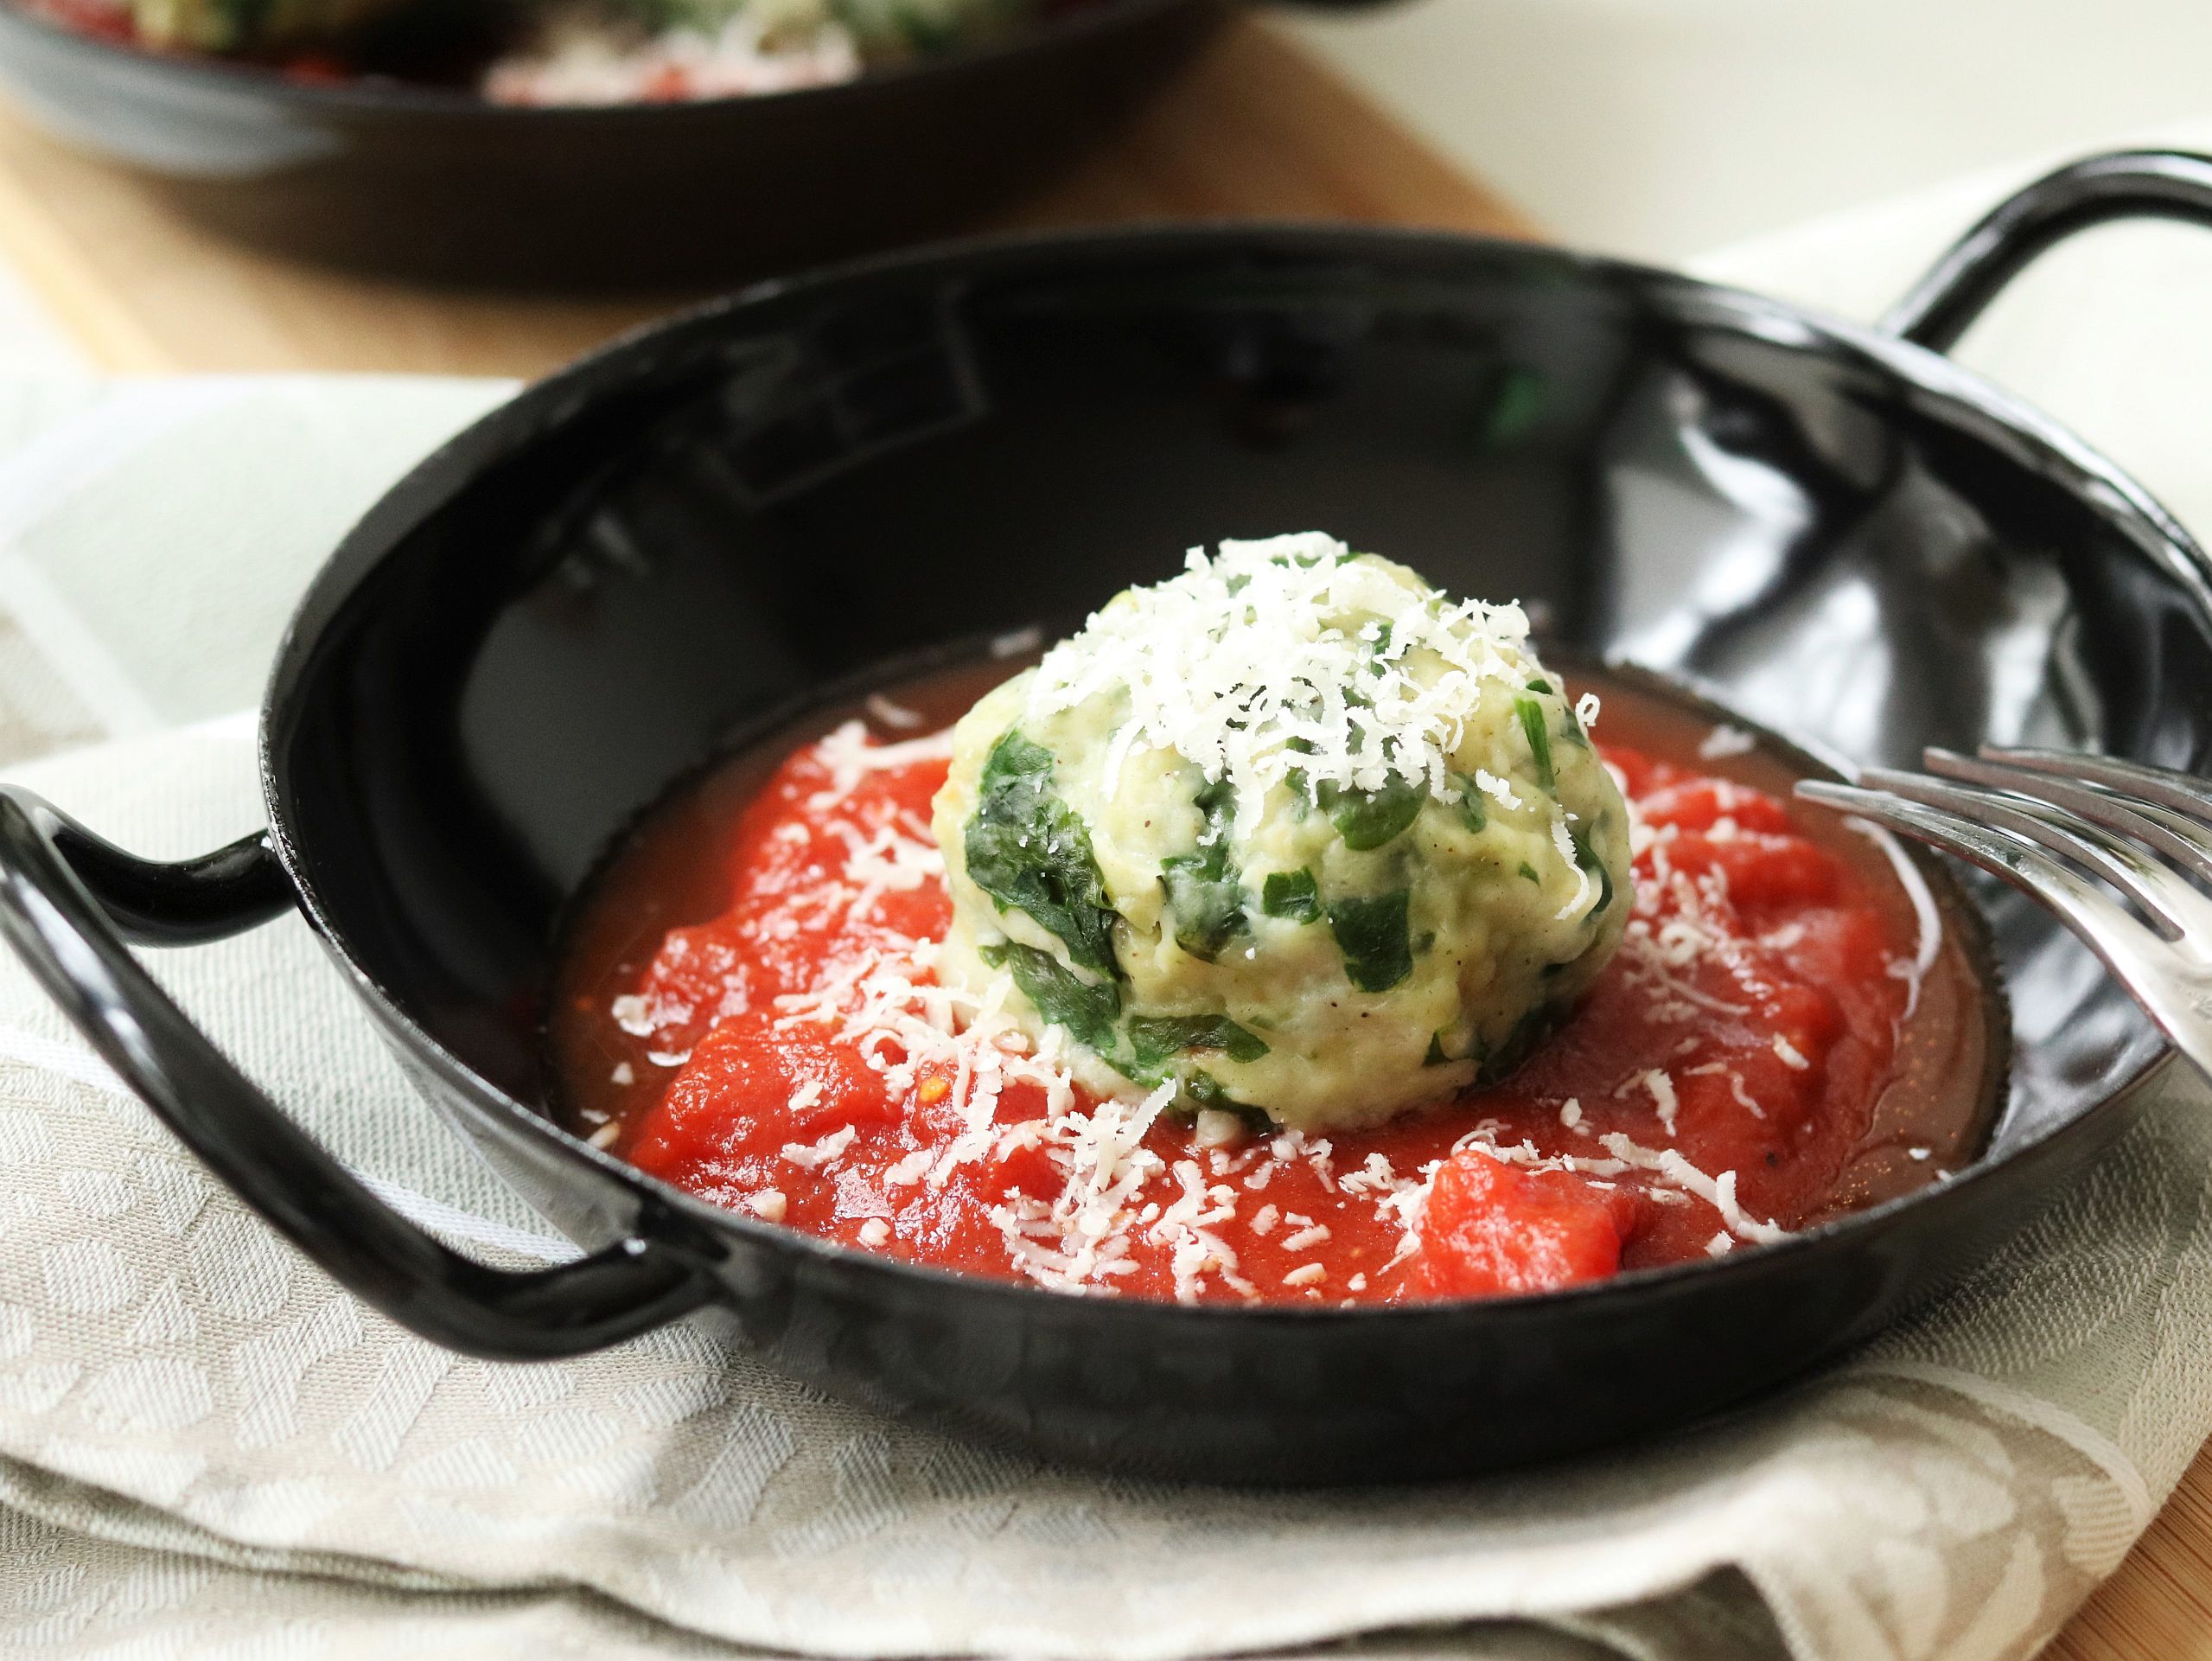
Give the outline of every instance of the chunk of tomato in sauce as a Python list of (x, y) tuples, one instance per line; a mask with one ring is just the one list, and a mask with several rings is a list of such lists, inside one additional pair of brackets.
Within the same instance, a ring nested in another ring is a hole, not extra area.
[(1420, 1224), (1418, 1280), (1423, 1291), (1436, 1297), (1481, 1297), (1541, 1292), (1611, 1276), (1620, 1268), (1622, 1250), (1636, 1221), (1636, 1202), (1626, 1190), (1598, 1188), (1584, 1177), (1563, 1169), (1527, 1169), (1505, 1163), (1478, 1149), (1465, 1149), (1447, 1159), (1437, 1170)]
[(624, 1156), (645, 1171), (704, 1194), (771, 1179), (782, 1147), (852, 1125), (860, 1132), (897, 1126), (902, 1117), (883, 1079), (852, 1045), (839, 1040), (833, 1030), (806, 1023), (776, 1032), (774, 1010), (748, 1010), (724, 1019), (705, 1035), (659, 1102), (639, 1120)]
[(888, 861), (887, 840), (928, 843), (931, 798), (944, 782), (948, 764), (937, 758), (868, 773), (839, 791), (817, 747), (808, 746), (788, 758), (742, 814), (728, 854), (729, 909), (708, 920), (673, 929), (664, 937), (636, 988), (654, 1048), (663, 1052), (688, 1052), (720, 1023), (742, 1012), (819, 987), (834, 966), (850, 965), (874, 951), (900, 951), (916, 940), (942, 938), (950, 924), (950, 903), (940, 878), (920, 879)]

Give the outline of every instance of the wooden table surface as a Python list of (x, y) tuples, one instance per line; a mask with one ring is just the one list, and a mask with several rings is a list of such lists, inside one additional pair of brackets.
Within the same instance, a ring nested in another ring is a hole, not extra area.
[[(619, 331), (697, 297), (669, 296), (651, 303), (519, 298), (433, 291), (305, 267), (234, 248), (171, 216), (141, 183), (53, 147), (0, 112), (0, 250), (99, 367), (136, 373), (346, 370), (536, 376)], [(1535, 231), (1509, 204), (1432, 153), (1264, 24), (1244, 23), (1233, 29), (1126, 131), (1051, 188), (1002, 215), (1000, 225), (1023, 227), (1231, 216), (1353, 220), (1531, 236)], [(2149, 1533), (2047, 1653), (2063, 1661), (2212, 1661), (2212, 1453), (2200, 1458)]]

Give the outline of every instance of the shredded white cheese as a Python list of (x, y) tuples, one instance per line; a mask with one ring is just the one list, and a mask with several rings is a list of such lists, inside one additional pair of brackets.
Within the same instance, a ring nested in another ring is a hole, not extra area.
[(1655, 1112), (1662, 1128), (1669, 1137), (1674, 1136), (1679, 1109), (1679, 1097), (1672, 1076), (1661, 1069), (1648, 1069), (1629, 1077), (1615, 1092), (1615, 1096), (1622, 1096), (1639, 1087), (1648, 1091), (1653, 1099)]
[(781, 1156), (785, 1161), (804, 1170), (815, 1170), (841, 1156), (857, 1137), (857, 1128), (849, 1125), (811, 1144), (787, 1143), (781, 1148)]
[(1722, 1062), (1713, 1062), (1690, 1069), (1686, 1076), (1692, 1076), (1715, 1075), (1724, 1075), (1729, 1079), (1734, 1100), (1756, 1118), (1763, 1120), (1767, 1116), (1760, 1105), (1749, 1093), (1740, 1071)]
[(949, 759), (952, 754), (952, 729), (892, 744), (873, 744), (864, 723), (857, 719), (845, 722), (816, 744), (816, 756), (832, 774), (828, 787), (808, 798), (808, 807), (817, 812), (834, 807), (846, 799), (869, 773), (908, 766), (920, 761)]
[(609, 1011), (621, 1030), (633, 1037), (649, 1037), (664, 1027), (690, 1020), (695, 1013), (690, 1005), (667, 998), (650, 1000), (641, 994), (627, 994), (613, 999)]
[(1232, 1146), (1242, 1138), (1244, 1125), (1241, 1117), (1233, 1112), (1214, 1108), (1204, 1108), (1195, 1115), (1195, 1138), (1202, 1147), (1219, 1148)]
[(1565, 921), (1578, 915), (1595, 901), (1598, 890), (1578, 856), (1564, 813), (1555, 808), (1551, 827), (1552, 842), (1565, 866), (1574, 872), (1578, 883), (1577, 891), (1556, 913), (1554, 921)]
[(1478, 789), (1508, 810), (1518, 810), (1522, 805), (1521, 800), (1507, 782), (1479, 767), (1474, 776)]
[(869, 695), (865, 705), (870, 715), (885, 725), (900, 731), (912, 731), (924, 725), (925, 719), (921, 714), (879, 693)]
[(1713, 728), (1699, 744), (1699, 754), (1702, 759), (1718, 760), (1749, 753), (1756, 748), (1756, 740), (1750, 732), (1730, 724), (1722, 724)]
[(1640, 1146), (1624, 1135), (1612, 1134), (1600, 1139), (1603, 1146), (1626, 1166), (1655, 1173), (1680, 1190), (1713, 1205), (1728, 1230), (1738, 1237), (1759, 1243), (1769, 1243), (1788, 1238), (1788, 1232), (1771, 1223), (1756, 1219), (1743, 1211), (1736, 1198), (1737, 1173), (1731, 1169), (1715, 1178), (1699, 1170), (1673, 1149), (1654, 1151)]
[(1896, 836), (1886, 828), (1854, 815), (1845, 819), (1846, 827), (1874, 841), (1889, 859), (1915, 910), (1918, 937), (1913, 959), (1890, 967), (1890, 974), (1908, 982), (1908, 996), (1903, 1015), (1908, 1019), (1916, 1009), (1923, 981), (1940, 954), (1942, 934), (1941, 917), (1924, 875)]
[(915, 1150), (885, 1170), (884, 1178), (885, 1184), (894, 1186), (910, 1186), (919, 1183), (934, 1161), (928, 1150)]
[[(1214, 559), (1192, 549), (1178, 578), (1129, 591), (1089, 618), (1081, 634), (1045, 654), (1028, 693), (1033, 719), (1073, 709), (1101, 693), (1125, 698), (1129, 716), (1118, 731), (1106, 776), (1138, 744), (1174, 751), (1210, 777), (1231, 779), (1242, 802), (1257, 802), (1295, 768), (1314, 781), (1372, 791), (1395, 776), (1425, 783), (1438, 799), (1451, 798), (1448, 764), (1487, 681), (1523, 686), (1533, 670), (1524, 651), (1529, 624), (1519, 605), (1448, 601), (1437, 590), (1409, 592), (1389, 572), (1354, 559), (1344, 543), (1311, 532), (1257, 541), (1223, 541)], [(1352, 632), (1331, 621), (1364, 615), (1371, 620)]]

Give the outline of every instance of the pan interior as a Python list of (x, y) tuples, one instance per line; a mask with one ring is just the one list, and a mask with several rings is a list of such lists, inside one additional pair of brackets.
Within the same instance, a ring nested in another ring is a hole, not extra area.
[[(1911, 764), (1925, 744), (2082, 745), (2190, 768), (2212, 746), (2212, 628), (2194, 554), (1934, 361), (1829, 332), (1782, 309), (1662, 276), (1507, 246), (1357, 233), (1246, 232), (1106, 237), (905, 261), (732, 305), (643, 337), (524, 395), (405, 482), (352, 538), (310, 595), (271, 696), (272, 804), (322, 918), (388, 1000), (494, 1088), (542, 1107), (537, 1031), (560, 917), (622, 827), (705, 756), (849, 678), (962, 641), (1063, 631), (1106, 594), (1168, 574), (1192, 545), (1316, 527), (1410, 564), (1450, 591), (1525, 602), (1563, 646), (1702, 684), (1750, 717), (1843, 761)], [(2013, 1003), (2017, 1061), (1996, 1151), (2084, 1111), (2158, 1053), (2157, 1036), (2084, 950), (2037, 910), (1979, 881)]]

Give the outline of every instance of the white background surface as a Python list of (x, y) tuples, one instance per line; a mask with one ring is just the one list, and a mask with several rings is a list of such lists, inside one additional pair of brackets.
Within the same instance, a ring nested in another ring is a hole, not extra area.
[(2023, 156), (2094, 146), (2124, 133), (2212, 111), (2212, 4), (2206, 0), (1411, 0), (1342, 18), (1304, 16), (1292, 27), (1377, 100), (1569, 243), (1672, 263), (1696, 251)]

